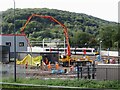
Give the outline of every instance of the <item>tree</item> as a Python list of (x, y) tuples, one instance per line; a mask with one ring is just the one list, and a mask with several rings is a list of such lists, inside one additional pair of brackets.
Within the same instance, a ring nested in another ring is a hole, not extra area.
[(95, 44), (96, 44), (96, 41), (93, 35), (89, 34), (85, 32), (79, 31), (78, 31), (74, 33), (73, 38), (72, 36), (70, 42), (72, 43), (75, 48), (75, 46), (82, 47), (87, 47), (85, 46), (90, 47)]
[(103, 46), (106, 48), (110, 48), (114, 46), (114, 45), (117, 40), (118, 27), (116, 25), (114, 26), (107, 26), (103, 27), (100, 31), (100, 35), (99, 36), (103, 42)]

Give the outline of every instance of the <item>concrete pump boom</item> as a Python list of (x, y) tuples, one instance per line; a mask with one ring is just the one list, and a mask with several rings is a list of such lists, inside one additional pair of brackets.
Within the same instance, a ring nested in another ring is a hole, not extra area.
[(70, 56), (71, 56), (70, 46), (69, 41), (68, 32), (67, 27), (63, 24), (61, 23), (57, 20), (51, 16), (45, 16), (36, 14), (32, 14), (28, 19), (25, 24), (20, 31), (22, 33), (24, 33), (24, 29), (25, 29), (27, 25), (30, 21), (32, 18), (33, 17), (38, 17), (42, 18), (49, 19), (59, 24), (60, 26), (61, 24), (61, 28), (62, 26), (64, 30), (63, 31), (66, 39), (67, 47), (67, 55)]

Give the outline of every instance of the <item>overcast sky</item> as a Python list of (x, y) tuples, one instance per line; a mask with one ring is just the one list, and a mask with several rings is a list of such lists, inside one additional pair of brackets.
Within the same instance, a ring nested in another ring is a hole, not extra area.
[[(16, 8), (46, 8), (55, 9), (64, 10), (72, 12), (83, 13), (97, 17), (105, 20), (118, 22), (118, 4), (119, 0), (15, 0), (16, 4), (15, 3)], [(0, 0), (0, 11), (4, 11), (10, 8), (13, 8), (14, 6), (13, 0)]]

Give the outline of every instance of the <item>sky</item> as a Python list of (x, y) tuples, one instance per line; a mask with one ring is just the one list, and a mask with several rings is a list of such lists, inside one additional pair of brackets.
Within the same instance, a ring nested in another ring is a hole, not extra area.
[(120, 0), (5, 0), (0, 0), (0, 11), (4, 11), (10, 8), (13, 8), (14, 6), (14, 1), (15, 1), (15, 7), (18, 8), (45, 8), (56, 9), (68, 11), (73, 12), (79, 13), (83, 13), (88, 15), (92, 15), (92, 16), (100, 18), (105, 20), (118, 22), (118, 3)]

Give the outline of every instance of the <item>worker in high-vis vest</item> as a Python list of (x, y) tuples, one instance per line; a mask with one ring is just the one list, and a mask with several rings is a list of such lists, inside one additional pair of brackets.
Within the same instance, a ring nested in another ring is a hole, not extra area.
[(59, 70), (59, 65), (56, 61), (56, 65), (55, 63), (56, 70)]
[(47, 64), (48, 68), (48, 72), (49, 71), (51, 70), (51, 66), (50, 61), (48, 65)]

